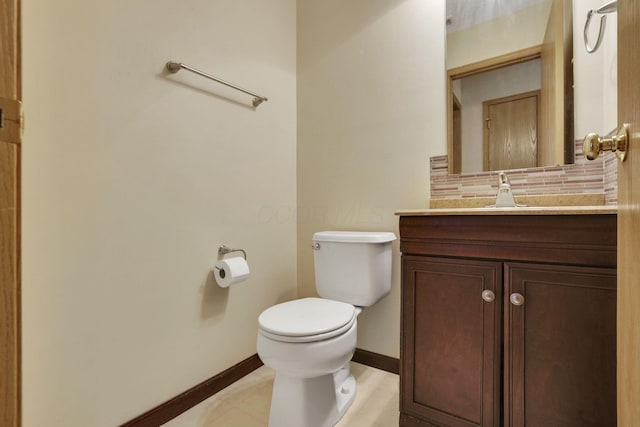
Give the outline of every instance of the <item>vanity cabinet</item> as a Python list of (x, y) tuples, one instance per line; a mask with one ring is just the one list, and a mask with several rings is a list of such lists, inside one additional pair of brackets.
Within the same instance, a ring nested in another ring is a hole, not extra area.
[(401, 403), (400, 426), (528, 426), (616, 426), (616, 214), (546, 215), (427, 215), (400, 216), (402, 264)]

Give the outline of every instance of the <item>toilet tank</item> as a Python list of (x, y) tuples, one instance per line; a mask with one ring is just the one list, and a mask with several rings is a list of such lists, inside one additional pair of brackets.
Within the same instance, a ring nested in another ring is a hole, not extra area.
[(346, 302), (357, 306), (366, 307), (374, 304), (389, 293), (391, 288), (392, 241), (396, 239), (394, 233), (386, 232), (324, 231), (315, 233), (313, 237), (315, 279), (317, 292), (323, 298)]

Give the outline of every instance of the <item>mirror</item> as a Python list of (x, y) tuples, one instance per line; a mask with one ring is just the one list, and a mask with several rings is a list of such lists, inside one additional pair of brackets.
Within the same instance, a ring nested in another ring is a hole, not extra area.
[(573, 91), (573, 4), (571, 0), (447, 0), (447, 72), (449, 80), (448, 111), (448, 149), (450, 173), (470, 173), (572, 163), (574, 156)]

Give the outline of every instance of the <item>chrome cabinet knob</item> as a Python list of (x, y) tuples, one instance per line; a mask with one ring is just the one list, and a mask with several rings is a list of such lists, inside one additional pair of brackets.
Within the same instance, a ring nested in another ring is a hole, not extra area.
[(495, 300), (495, 294), (493, 291), (489, 290), (484, 290), (482, 293), (482, 297), (484, 301), (489, 302), (491, 302)]
[(520, 306), (524, 304), (524, 297), (522, 294), (518, 293), (514, 293), (510, 295), (510, 302), (515, 306)]
[(614, 151), (621, 161), (624, 161), (628, 150), (629, 138), (629, 126), (625, 123), (617, 130), (615, 135), (610, 138), (603, 138), (595, 133), (589, 133), (584, 140), (584, 154), (587, 160), (594, 160), (599, 157), (600, 153), (603, 151)]

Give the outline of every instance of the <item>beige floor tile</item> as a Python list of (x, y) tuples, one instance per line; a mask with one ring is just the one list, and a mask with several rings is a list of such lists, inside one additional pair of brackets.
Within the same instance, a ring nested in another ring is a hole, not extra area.
[(215, 421), (225, 416), (230, 412), (237, 411), (237, 408), (220, 400), (214, 400), (208, 399), (207, 401), (203, 402), (163, 425), (165, 427), (203, 427), (216, 425)]
[(265, 380), (264, 382), (256, 385), (250, 390), (238, 395), (232, 399), (226, 400), (234, 406), (250, 414), (258, 419), (267, 421), (269, 417), (271, 400), (272, 394), (273, 380)]
[(356, 398), (350, 409), (336, 427), (390, 427), (398, 425), (399, 407), (399, 385), (398, 376), (372, 368), (352, 363), (352, 371), (356, 379), (358, 386)]
[(266, 427), (268, 422), (260, 420), (241, 410), (230, 410), (223, 415), (210, 420), (205, 420), (205, 423), (200, 425), (203, 427)]
[[(263, 366), (230, 386), (164, 425), (170, 427), (267, 427), (274, 374), (270, 368)], [(354, 403), (336, 427), (392, 427), (398, 425), (398, 376), (353, 362), (350, 368), (357, 381), (358, 391)]]

